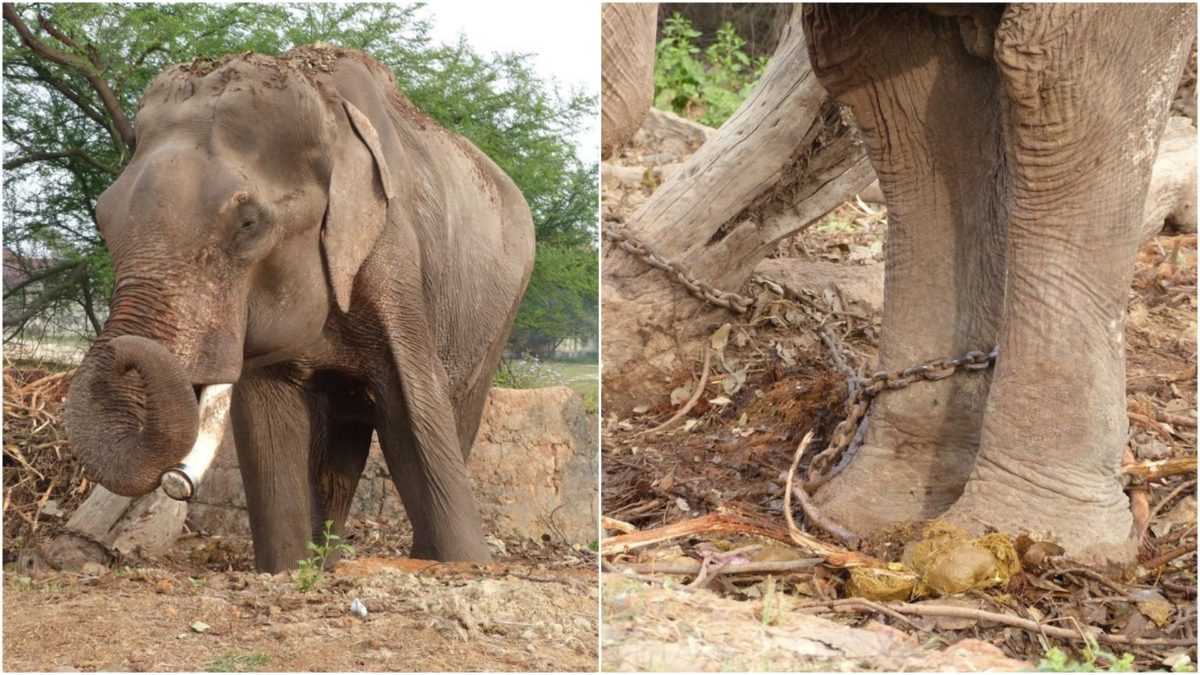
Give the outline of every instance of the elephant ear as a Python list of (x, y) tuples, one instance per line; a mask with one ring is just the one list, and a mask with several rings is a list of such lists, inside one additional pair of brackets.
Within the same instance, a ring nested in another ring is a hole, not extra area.
[(388, 204), (393, 196), (391, 175), (375, 128), (367, 117), (349, 101), (342, 100), (352, 130), (336, 149), (329, 188), (329, 199), (322, 231), (322, 247), (331, 286), (339, 308), (343, 313), (349, 310), (354, 280), (361, 266), (374, 247), (387, 219)]

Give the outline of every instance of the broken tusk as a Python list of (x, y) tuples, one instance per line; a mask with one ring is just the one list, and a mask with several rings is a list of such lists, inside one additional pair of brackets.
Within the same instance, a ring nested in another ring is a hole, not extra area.
[(229, 415), (232, 384), (206, 385), (201, 392), (199, 406), (199, 433), (191, 450), (181, 463), (164, 472), (160, 479), (160, 485), (169, 497), (182, 501), (191, 500), (196, 488), (215, 458), (223, 438)]

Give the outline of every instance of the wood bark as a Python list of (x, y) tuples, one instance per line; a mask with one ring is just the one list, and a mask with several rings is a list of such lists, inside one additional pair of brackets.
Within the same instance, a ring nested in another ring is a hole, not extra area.
[(159, 489), (143, 497), (133, 498), (116, 495), (98, 485), (66, 523), (66, 532), (49, 543), (43, 553), (47, 561), (57, 569), (77, 570), (87, 563), (107, 564), (115, 556), (138, 557), (158, 555), (166, 551), (182, 533), (187, 512), (187, 504), (172, 499)]
[[(868, 185), (875, 178), (845, 110), (831, 103), (811, 70), (798, 12), (793, 13), (764, 77), (738, 111), (636, 211), (625, 226), (661, 256), (678, 262), (695, 277), (722, 290), (739, 290), (778, 241), (802, 229)], [(725, 310), (713, 308), (690, 296), (676, 281), (612, 246), (605, 246), (603, 268), (604, 406), (619, 415), (627, 413), (634, 405), (657, 403), (671, 391), (666, 385), (689, 360), (700, 358), (699, 339), (732, 316)]]
[(657, 8), (657, 3), (633, 3), (627, 4), (607, 3), (602, 7), (602, 78), (601, 87), (602, 109), (602, 156), (606, 158), (629, 141), (641, 125), (651, 105), (654, 92), (654, 62)]

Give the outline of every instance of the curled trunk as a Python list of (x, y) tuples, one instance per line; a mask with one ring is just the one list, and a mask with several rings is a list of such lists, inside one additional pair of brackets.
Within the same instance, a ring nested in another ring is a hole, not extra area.
[(178, 360), (158, 342), (143, 337), (125, 335), (98, 341), (88, 353), (72, 382), (66, 404), (65, 421), (72, 447), (92, 478), (114, 493), (127, 496), (139, 496), (155, 490), (163, 471), (180, 462), (190, 449), (198, 430), (198, 408), (194, 390)]

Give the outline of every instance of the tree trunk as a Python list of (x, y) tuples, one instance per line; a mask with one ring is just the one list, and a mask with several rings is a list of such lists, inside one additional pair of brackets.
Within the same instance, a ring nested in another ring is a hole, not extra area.
[[(624, 226), (663, 258), (678, 262), (696, 278), (723, 290), (741, 290), (756, 266), (781, 239), (794, 234), (869, 184), (875, 177), (845, 111), (831, 103), (812, 73), (797, 12), (793, 12), (765, 75), (739, 110), (640, 207)], [(603, 269), (604, 406), (609, 410), (625, 415), (635, 405), (656, 403), (671, 390), (665, 385), (690, 358), (698, 358), (700, 338), (732, 316), (693, 297), (676, 281), (612, 245), (605, 246)]]
[(116, 495), (97, 484), (88, 498), (72, 515), (66, 525), (67, 532), (57, 537), (47, 545), (43, 552), (46, 561), (56, 569), (79, 570), (88, 562), (108, 565), (114, 555), (129, 557), (151, 557), (163, 553), (172, 545), (182, 532), (187, 512), (187, 504), (170, 498), (160, 489), (142, 497), (133, 498)]

